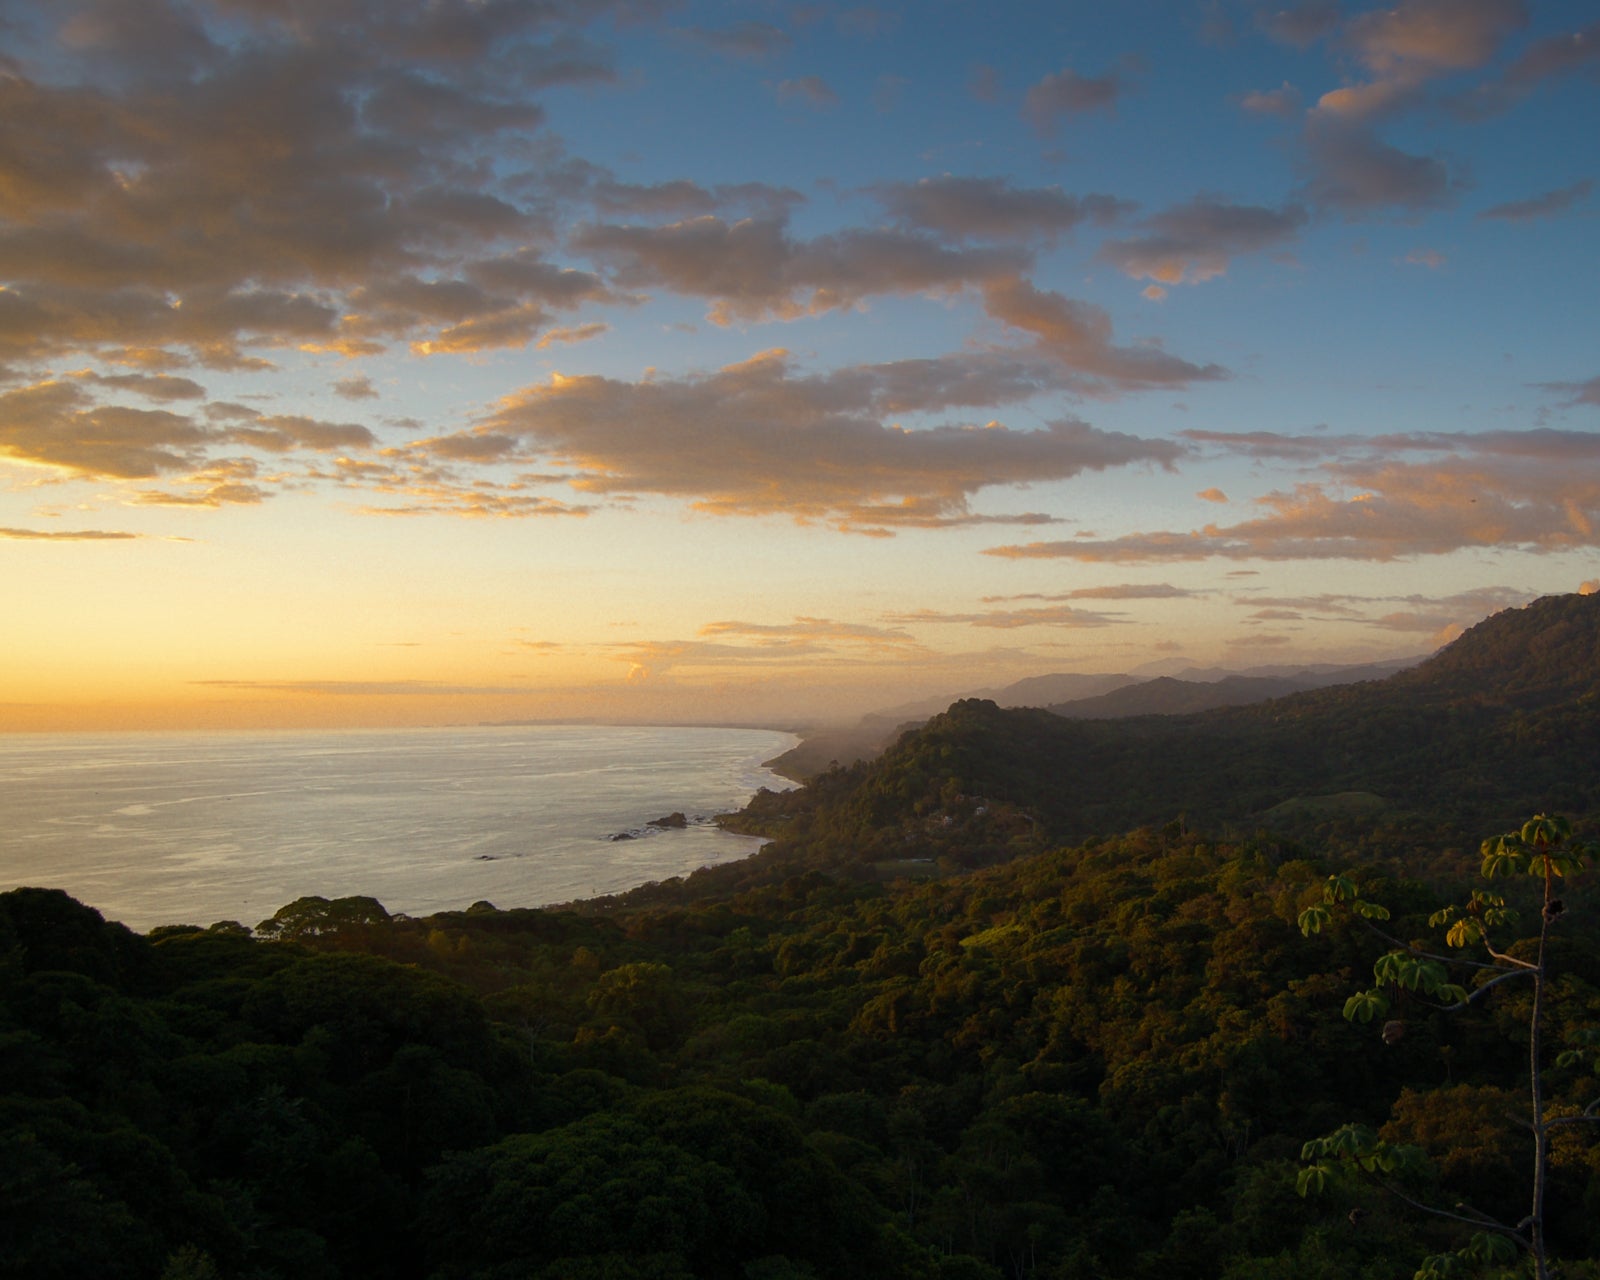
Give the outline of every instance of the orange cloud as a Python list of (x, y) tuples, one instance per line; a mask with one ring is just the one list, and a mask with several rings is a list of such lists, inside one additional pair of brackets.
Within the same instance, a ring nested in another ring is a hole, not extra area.
[[(1460, 457), (1414, 464), (1387, 457), (1330, 465), (1338, 484), (1308, 483), (1260, 498), (1263, 516), (1228, 526), (1208, 525), (1195, 531), (1140, 533), (1114, 539), (1035, 543), (992, 548), (986, 553), (1006, 558), (1065, 558), (1088, 562), (1127, 563), (1219, 559), (1342, 559), (1382, 561), (1448, 553), (1466, 548), (1500, 548), (1544, 553), (1600, 545), (1600, 468), (1574, 469), (1565, 457), (1517, 450), (1513, 441), (1495, 440), (1482, 451), (1494, 459), (1488, 463)], [(1572, 453), (1600, 459), (1600, 437), (1573, 440)], [(1337, 489), (1360, 486), (1354, 496), (1342, 496)]]
[(1123, 620), (1120, 615), (1101, 613), (1071, 608), (1065, 604), (1049, 607), (1006, 610), (990, 610), (974, 613), (944, 613), (928, 610), (893, 616), (888, 620), (909, 625), (932, 624), (967, 625), (978, 628), (1013, 629), (1040, 626), (1071, 629), (1096, 628), (1117, 624)]
[(739, 621), (714, 622), (700, 628), (700, 636), (731, 637), (735, 640), (707, 639), (628, 642), (609, 646), (610, 653), (629, 666), (628, 681), (657, 682), (679, 670), (704, 673), (739, 668), (778, 672), (877, 665), (886, 659), (899, 663), (931, 657), (933, 653), (900, 628), (883, 628), (812, 617), (800, 617), (787, 624), (764, 624)]
[(1253, 114), (1290, 117), (1299, 111), (1301, 100), (1300, 92), (1286, 81), (1276, 90), (1248, 92), (1239, 97), (1238, 104), (1244, 110)]
[(1368, 68), (1381, 75), (1406, 78), (1480, 67), (1491, 59), (1509, 35), (1527, 24), (1527, 9), (1523, 0), (1403, 0), (1393, 8), (1368, 11), (1351, 19), (1345, 38)]
[(46, 531), (16, 528), (0, 528), (0, 540), (47, 541), (115, 541), (140, 539), (146, 535), (127, 532), (92, 530)]
[(1080, 588), (1060, 593), (1031, 593), (1020, 595), (983, 597), (983, 603), (1024, 600), (1062, 601), (1080, 599), (1124, 600), (1147, 599), (1174, 599), (1191, 598), (1205, 593), (1175, 587), (1169, 584), (1115, 584), (1096, 587)]
[(1002, 357), (971, 356), (850, 368), (819, 376), (800, 375), (785, 352), (773, 351), (707, 375), (628, 382), (596, 376), (556, 377), (508, 397), (474, 431), (417, 442), (404, 453), (414, 466), (553, 462), (569, 470), (568, 483), (583, 493), (617, 496), (650, 493), (686, 499), (698, 510), (725, 515), (778, 514), (858, 532), (985, 523), (1042, 523), (1052, 518), (1038, 513), (998, 516), (973, 513), (967, 503), (977, 492), (1139, 463), (1171, 466), (1183, 447), (1105, 431), (1065, 418), (1038, 430), (1017, 431), (996, 423), (908, 429), (884, 418), (895, 412), (936, 410), (996, 396), (1019, 400), (1050, 384), (1051, 370)]
[(216, 437), (187, 417), (166, 411), (95, 405), (82, 384), (48, 381), (0, 394), (0, 458), (58, 469), (63, 472), (133, 479), (189, 469), (199, 463), (204, 445)]
[(1113, 343), (1111, 321), (1103, 310), (1052, 291), (1039, 290), (1023, 278), (1012, 276), (987, 283), (982, 290), (986, 312), (1009, 327), (1034, 335), (1036, 350), (1062, 365), (1070, 385), (1083, 392), (1102, 394), (1118, 391), (1180, 386), (1227, 377), (1226, 371), (1216, 364), (1198, 366), (1155, 347), (1119, 347)]

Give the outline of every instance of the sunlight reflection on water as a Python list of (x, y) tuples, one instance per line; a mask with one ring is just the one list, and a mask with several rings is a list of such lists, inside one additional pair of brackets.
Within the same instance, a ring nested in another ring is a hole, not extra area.
[[(767, 730), (545, 725), (393, 731), (0, 736), (0, 887), (30, 884), (59, 888), (134, 928), (235, 919), (251, 926), (297, 896), (371, 894), (392, 911), (420, 914), (488, 900), (502, 907), (537, 905), (608, 893), (749, 855), (760, 842), (705, 826), (657, 832), (644, 824), (676, 810), (698, 819), (739, 807), (760, 785), (780, 789), (790, 785), (759, 766), (794, 743), (792, 735)], [(612, 833), (640, 831), (637, 839), (612, 842)]]

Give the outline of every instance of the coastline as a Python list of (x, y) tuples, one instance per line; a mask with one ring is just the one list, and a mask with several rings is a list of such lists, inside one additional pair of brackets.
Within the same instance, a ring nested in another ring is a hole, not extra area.
[[(0, 741), (0, 781), (9, 781), (20, 798), (0, 842), (6, 884), (54, 887), (136, 929), (233, 919), (250, 926), (300, 897), (372, 896), (396, 913), (425, 914), (486, 900), (504, 908), (531, 907), (610, 894), (752, 855), (762, 842), (710, 822), (710, 816), (739, 810), (763, 786), (786, 789), (761, 763), (799, 738), (789, 731), (740, 727), (575, 725), (502, 728), (282, 731), (151, 731), (134, 734), (6, 735)], [(650, 821), (680, 811), (690, 816), (682, 829), (656, 829)], [(650, 830), (653, 838), (611, 843), (608, 836), (636, 826)]]

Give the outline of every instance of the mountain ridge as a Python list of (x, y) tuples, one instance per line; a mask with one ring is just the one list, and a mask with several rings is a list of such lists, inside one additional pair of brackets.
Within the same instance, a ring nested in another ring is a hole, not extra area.
[[(829, 774), (790, 799), (758, 796), (743, 815), (743, 827), (805, 848), (852, 846), (859, 857), (908, 856), (965, 838), (974, 858), (999, 860), (1028, 842), (996, 826), (1002, 809), (1030, 826), (1031, 847), (1179, 819), (1211, 824), (1257, 823), (1264, 813), (1304, 797), (1358, 792), (1380, 798), (1391, 815), (1478, 829), (1510, 824), (1534, 811), (1600, 814), (1600, 596), (1551, 596), (1489, 618), (1422, 665), (1383, 680), (1305, 691), (1255, 704), (1176, 715), (1146, 715), (1115, 719), (1070, 719), (1043, 709), (1003, 708), (989, 700), (967, 699), (905, 734), (878, 759)], [(986, 802), (963, 809), (962, 797)]]

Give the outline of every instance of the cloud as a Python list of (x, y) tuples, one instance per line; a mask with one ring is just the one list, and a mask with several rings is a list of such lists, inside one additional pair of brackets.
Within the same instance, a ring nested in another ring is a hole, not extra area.
[(1225, 378), (1228, 373), (1216, 364), (1199, 366), (1154, 347), (1120, 347), (1113, 343), (1110, 319), (1103, 310), (1052, 291), (1040, 290), (1019, 276), (988, 281), (983, 287), (984, 306), (989, 315), (1007, 326), (1033, 335), (1037, 352), (1059, 362), (1078, 391), (1095, 394), (1186, 385)]
[(1380, 76), (1404, 80), (1481, 67), (1491, 59), (1509, 36), (1526, 25), (1528, 18), (1525, 0), (1403, 0), (1392, 8), (1372, 10), (1356, 15), (1346, 27), (1345, 41), (1369, 69)]
[(1403, 260), (1404, 264), (1421, 266), (1434, 270), (1440, 269), (1448, 263), (1446, 256), (1436, 250), (1428, 249), (1418, 249), (1408, 252)]
[(1319, 109), (1308, 118), (1305, 137), (1309, 175), (1305, 190), (1310, 201), (1352, 216), (1391, 205), (1414, 211), (1445, 205), (1453, 193), (1453, 180), (1445, 164), (1437, 158), (1411, 154), (1385, 143), (1362, 121), (1347, 120)]
[(1006, 558), (1061, 558), (1104, 563), (1155, 563), (1208, 559), (1277, 561), (1335, 559), (1386, 562), (1472, 549), (1501, 549), (1537, 553), (1600, 547), (1600, 438), (1588, 433), (1491, 433), (1478, 448), (1465, 436), (1458, 453), (1413, 464), (1382, 452), (1366, 459), (1344, 459), (1328, 465), (1329, 479), (1267, 494), (1256, 503), (1263, 515), (1231, 525), (1208, 525), (1193, 531), (1142, 532), (1115, 539), (1036, 543), (996, 547), (986, 553)]
[(1511, 86), (1525, 89), (1546, 80), (1591, 70), (1600, 62), (1600, 20), (1579, 30), (1546, 38), (1534, 43), (1511, 64), (1505, 75), (1505, 82)]
[(987, 104), (991, 104), (998, 101), (1001, 95), (1001, 84), (998, 71), (992, 65), (980, 64), (973, 68), (967, 83), (967, 91), (974, 100)]
[(1008, 610), (991, 610), (975, 613), (943, 613), (927, 610), (892, 616), (888, 620), (907, 625), (943, 624), (995, 629), (1017, 629), (1039, 626), (1071, 629), (1094, 628), (1117, 624), (1123, 619), (1118, 615), (1074, 609), (1064, 604), (1050, 607)]
[(803, 616), (779, 625), (732, 620), (713, 622), (700, 628), (699, 635), (716, 639), (634, 641), (608, 646), (615, 658), (630, 665), (627, 679), (633, 683), (658, 682), (678, 670), (723, 671), (734, 668), (800, 672), (821, 668), (875, 665), (887, 660), (898, 663), (930, 657), (932, 652), (900, 627), (885, 628)]
[(1389, 206), (1414, 212), (1445, 205), (1460, 182), (1440, 158), (1406, 152), (1378, 137), (1377, 123), (1420, 105), (1430, 82), (1441, 76), (1477, 69), (1488, 63), (1512, 35), (1528, 23), (1524, 0), (1401, 0), (1393, 8), (1364, 11), (1349, 20), (1340, 38), (1371, 77), (1325, 93), (1307, 117), (1304, 135), (1307, 197), (1313, 204), (1353, 216)]
[(92, 381), (99, 385), (133, 393), (158, 402), (170, 402), (205, 398), (205, 387), (191, 379), (163, 374), (121, 374), (117, 375), (91, 375)]
[(706, 624), (698, 630), (701, 636), (737, 636), (750, 639), (763, 646), (785, 645), (797, 639), (818, 643), (863, 645), (871, 649), (897, 649), (908, 646), (919, 647), (913, 637), (900, 628), (883, 628), (865, 624), (843, 623), (829, 619), (801, 616), (786, 624), (761, 624), (742, 621), (718, 621)]
[(1220, 504), (1226, 504), (1229, 500), (1226, 494), (1219, 488), (1211, 487), (1196, 493), (1196, 497), (1203, 501)]
[(712, 299), (711, 319), (722, 325), (738, 320), (787, 319), (853, 307), (872, 295), (957, 290), (969, 284), (1019, 270), (1029, 259), (1020, 250), (996, 248), (952, 249), (924, 236), (898, 230), (852, 229), (802, 242), (791, 238), (780, 220), (750, 218), (731, 223), (710, 215), (656, 227), (599, 224), (582, 229), (574, 238), (574, 246), (612, 265), (616, 281), (626, 288), (664, 287), (679, 293)]
[[(1340, 559), (1389, 561), (1483, 547), (1548, 552), (1600, 545), (1600, 438), (1593, 433), (1539, 430), (1477, 433), (1420, 433), (1367, 437), (1286, 436), (1267, 433), (1183, 432), (1190, 443), (1222, 445), (1247, 456), (1321, 462), (1329, 478), (1266, 495), (1255, 504), (1265, 513), (1251, 520), (1188, 531), (1143, 532), (1108, 540), (1082, 539), (996, 547), (987, 553), (1005, 558), (1059, 558), (1108, 563), (1155, 563), (1207, 559)], [(1407, 462), (1406, 454), (1423, 454), (1424, 461)]]
[(813, 75), (792, 79), (782, 80), (776, 87), (776, 94), (781, 103), (798, 103), (815, 108), (831, 108), (838, 105), (839, 99), (833, 89), (819, 76)]
[(682, 29), (682, 34), (718, 53), (727, 56), (753, 61), (764, 61), (786, 52), (793, 46), (792, 38), (784, 31), (770, 24), (753, 21), (740, 21), (729, 27), (715, 29), (696, 27)]
[(955, 240), (970, 239), (1027, 242), (1040, 239), (1051, 244), (1086, 220), (1105, 226), (1131, 210), (1133, 205), (1107, 195), (1071, 196), (1056, 188), (1015, 188), (1003, 177), (980, 178), (945, 175), (909, 183), (882, 184), (874, 191), (888, 212), (911, 227)]
[(1335, 30), (1340, 19), (1340, 9), (1337, 0), (1305, 0), (1305, 2), (1282, 9), (1258, 14), (1258, 25), (1274, 40), (1300, 48), (1304, 48)]
[(188, 682), (195, 686), (250, 693), (254, 692), (335, 697), (458, 696), (536, 696), (547, 691), (524, 686), (484, 685), (464, 685), (418, 680), (368, 681), (330, 680), (273, 681), (234, 679), (209, 679)]
[(223, 507), (258, 505), (271, 496), (268, 490), (258, 485), (236, 481), (207, 482), (203, 476), (184, 477), (186, 489), (176, 490), (149, 489), (140, 492), (133, 501), (138, 505), (218, 509)]
[(337, 380), (333, 385), (334, 393), (344, 399), (356, 400), (376, 398), (380, 395), (366, 375), (353, 375)]
[(1041, 133), (1054, 132), (1063, 117), (1112, 108), (1126, 88), (1115, 73), (1100, 77), (1085, 77), (1069, 68), (1049, 74), (1027, 89), (1022, 112)]
[(1556, 216), (1567, 211), (1588, 198), (1593, 188), (1592, 180), (1584, 179), (1566, 187), (1549, 191), (1527, 199), (1503, 203), (1481, 211), (1477, 216), (1481, 219), (1524, 222)]
[(1235, 602), (1245, 607), (1268, 606), (1252, 616), (1262, 617), (1281, 612), (1303, 613), (1321, 622), (1337, 621), (1384, 631), (1425, 634), (1442, 643), (1466, 627), (1501, 609), (1520, 606), (1532, 600), (1537, 593), (1523, 589), (1491, 586), (1439, 597), (1416, 593), (1398, 596), (1366, 596), (1336, 593), (1297, 598), (1244, 597)]
[(1005, 596), (987, 596), (982, 598), (982, 603), (996, 603), (1027, 600), (1054, 601), (1066, 601), (1080, 599), (1122, 600), (1191, 598), (1201, 593), (1167, 584), (1114, 584), (1095, 587), (1081, 588), (1059, 593), (1033, 593)]
[(609, 325), (602, 322), (592, 322), (568, 328), (553, 329), (542, 335), (535, 346), (542, 350), (556, 344), (576, 344), (594, 339), (609, 331)]
[(1299, 110), (1301, 101), (1300, 92), (1286, 81), (1278, 89), (1266, 91), (1251, 91), (1240, 96), (1237, 100), (1242, 109), (1253, 114), (1286, 117), (1294, 116)]
[(46, 531), (17, 528), (0, 528), (0, 540), (84, 541), (116, 541), (141, 539), (146, 535), (127, 532), (92, 530)]
[(198, 426), (190, 418), (164, 410), (146, 410), (94, 404), (83, 386), (53, 379), (0, 394), (0, 459), (43, 466), (63, 472), (112, 478), (139, 479), (193, 468), (203, 459), (203, 447), (217, 438), (209, 429)]
[[(371, 350), (393, 340), (428, 342), (441, 321), (430, 310), (390, 310), (377, 325), (355, 302), (397, 277), (442, 284), (457, 280), (471, 258), (501, 246), (526, 248), (549, 234), (539, 209), (520, 203), (500, 171), (542, 127), (543, 111), (526, 96), (539, 86), (610, 77), (603, 55), (575, 36), (571, 21), (624, 10), (618, 5), (254, 6), (246, 22), (224, 5), (182, 6), (152, 3), (80, 6), (67, 23), (17, 27), (0, 87), (0, 118), (28, 123), (6, 132), (0, 202), (0, 354), (39, 362), (67, 352), (195, 360), (216, 368), (241, 367), (250, 348), (317, 344), (331, 350)], [(448, 320), (460, 350), (463, 325), (550, 300), (509, 289)]]
[(1051, 518), (1037, 513), (995, 516), (972, 513), (968, 499), (980, 492), (1140, 463), (1171, 466), (1182, 446), (1100, 430), (1067, 418), (1021, 432), (1001, 425), (946, 425), (910, 431), (888, 419), (901, 412), (931, 412), (995, 395), (1023, 400), (1055, 376), (1049, 366), (977, 355), (849, 368), (822, 375), (801, 375), (781, 350), (707, 374), (629, 382), (598, 376), (556, 376), (505, 398), (494, 412), (470, 432), (418, 441), (406, 453), (416, 466), (462, 463), (499, 466), (551, 462), (570, 471), (578, 492), (615, 498), (648, 493), (687, 500), (697, 510), (720, 515), (781, 515), (859, 532), (986, 523), (1041, 523)]
[(260, 415), (247, 424), (230, 428), (222, 435), (226, 440), (271, 453), (287, 453), (301, 449), (320, 451), (366, 450), (376, 446), (377, 439), (368, 428), (359, 424), (325, 422), (298, 415)]
[(1544, 38), (1533, 43), (1518, 56), (1498, 79), (1451, 100), (1448, 105), (1459, 115), (1469, 120), (1480, 119), (1504, 111), (1548, 81), (1586, 74), (1593, 80), (1600, 71), (1600, 20), (1580, 29)]
[(761, 183), (726, 184), (708, 188), (684, 179), (652, 184), (629, 184), (606, 179), (595, 183), (588, 193), (597, 212), (607, 217), (680, 218), (705, 215), (733, 209), (746, 210), (760, 217), (782, 220), (792, 208), (805, 203), (805, 196), (791, 188)]
[(1280, 210), (1260, 206), (1242, 205), (1201, 197), (1151, 217), (1145, 224), (1150, 234), (1132, 239), (1107, 241), (1097, 256), (1132, 277), (1150, 279), (1166, 285), (1201, 282), (1224, 274), (1234, 256), (1273, 247), (1293, 238), (1309, 219), (1305, 209), (1291, 204)]
[[(1301, 435), (1267, 432), (1233, 433), (1194, 428), (1178, 433), (1190, 443), (1214, 445), (1227, 452), (1260, 459), (1340, 459), (1343, 466), (1353, 457), (1381, 458), (1406, 453), (1475, 455), (1493, 459), (1541, 461), (1563, 467), (1600, 458), (1600, 437), (1591, 432), (1541, 428), (1521, 431), (1395, 433), (1369, 436), (1312, 434)], [(1591, 384), (1536, 384), (1554, 388), (1587, 387)]]
[(1582, 405), (1600, 406), (1600, 375), (1583, 382), (1562, 382), (1533, 384), (1547, 390), (1553, 391), (1569, 396), (1564, 402), (1567, 408)]

